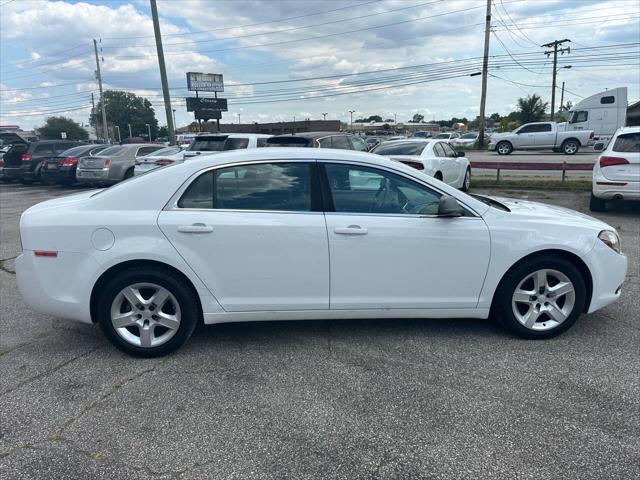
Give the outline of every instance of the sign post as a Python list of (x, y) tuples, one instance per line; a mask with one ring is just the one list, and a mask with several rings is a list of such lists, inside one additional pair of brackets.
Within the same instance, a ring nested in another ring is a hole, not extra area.
[[(196, 97), (187, 97), (187, 111), (195, 113), (195, 117), (198, 121), (199, 125), (201, 120), (207, 121), (211, 119), (215, 119), (218, 133), (220, 130), (221, 111), (227, 111), (227, 99), (218, 98), (216, 93), (224, 91), (223, 75), (198, 72), (187, 72), (187, 89), (190, 91), (195, 91)], [(214, 98), (208, 97), (199, 97), (198, 92), (214, 92)]]

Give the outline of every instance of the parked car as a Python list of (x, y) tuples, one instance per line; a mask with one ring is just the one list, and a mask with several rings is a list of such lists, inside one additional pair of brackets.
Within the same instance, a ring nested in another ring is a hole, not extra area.
[(593, 172), (592, 190), (590, 204), (591, 211), (605, 211), (607, 200), (640, 200), (640, 126), (622, 128), (615, 132), (609, 144), (605, 147), (604, 143), (595, 144), (594, 149), (602, 152), (594, 165)]
[(154, 169), (177, 162), (183, 161), (184, 157), (184, 150), (188, 147), (181, 145), (176, 145), (163, 148), (144, 156), (138, 157), (135, 162), (134, 172), (134, 176), (142, 174)]
[(455, 147), (473, 147), (477, 143), (479, 135), (478, 132), (469, 132), (471, 133), (466, 133), (457, 138), (453, 139), (450, 143)]
[(435, 135), (434, 139), (448, 140), (452, 140), (456, 139), (460, 137), (460, 134), (456, 132), (442, 132)]
[(10, 179), (17, 179), (24, 183), (30, 183), (34, 181), (39, 181), (42, 171), (42, 167), (47, 159), (55, 157), (64, 151), (76, 146), (83, 145), (81, 142), (61, 140), (44, 140), (40, 141), (32, 142), (25, 148), (15, 144), (16, 152), (21, 149), (22, 153), (20, 156), (5, 154), (5, 159), (4, 175)]
[(559, 128), (558, 124), (554, 122), (537, 122), (525, 124), (511, 132), (492, 134), (488, 149), (496, 152), (500, 155), (507, 155), (516, 150), (534, 150), (549, 149), (569, 155), (574, 155), (579, 151), (580, 147), (589, 145), (594, 137), (594, 132), (590, 130), (578, 131), (565, 131)]
[(103, 150), (97, 156), (87, 156), (80, 158), (77, 167), (76, 174), (76, 178), (79, 182), (87, 184), (113, 184), (133, 176), (136, 158), (143, 156), (164, 148), (164, 145), (158, 144), (126, 144), (112, 146)]
[(223, 151), (264, 147), (266, 141), (272, 135), (262, 134), (248, 134), (244, 133), (234, 134), (198, 134), (193, 140), (188, 148), (184, 151), (184, 159), (198, 155), (202, 155), (215, 154)]
[[(99, 324), (108, 339), (119, 349), (137, 356), (161, 356), (178, 348), (190, 337), (197, 324), (257, 320), (291, 320), (365, 318), (487, 318), (491, 311), (509, 331), (528, 339), (551, 338), (569, 329), (583, 312), (591, 313), (618, 299), (628, 266), (615, 228), (578, 212), (534, 202), (468, 195), (403, 164), (372, 154), (331, 149), (273, 148), (227, 152), (188, 161), (142, 175), (98, 194), (85, 192), (36, 204), (21, 215), (20, 228), (23, 250), (16, 260), (17, 285), (25, 302), (35, 310), (52, 316)], [(365, 176), (371, 179), (365, 188), (354, 189), (349, 179)]]
[(380, 137), (365, 137), (364, 141), (365, 141), (368, 150), (370, 151), (383, 141), (384, 140)]
[(76, 181), (76, 171), (79, 158), (85, 156), (95, 156), (110, 145), (106, 145), (93, 144), (91, 145), (83, 145), (71, 148), (54, 157), (50, 158), (45, 161), (41, 170), (41, 178), (44, 183), (52, 184), (56, 183), (64, 185), (73, 185)]
[(392, 141), (403, 140), (407, 139), (407, 137), (403, 135), (399, 135), (395, 136), (392, 136), (384, 140), (387, 141)]
[(265, 146), (270, 147), (291, 147), (314, 148), (327, 148), (347, 150), (368, 151), (367, 144), (358, 136), (352, 134), (339, 132), (304, 132), (293, 135), (280, 135), (274, 136), (268, 139)]
[(466, 192), (470, 189), (471, 168), (468, 160), (463, 152), (456, 152), (448, 142), (424, 139), (410, 139), (403, 141), (385, 142), (376, 147), (372, 152), (409, 166), (421, 171), (428, 175)]
[(415, 131), (411, 136), (411, 138), (433, 138), (433, 132), (429, 131)]

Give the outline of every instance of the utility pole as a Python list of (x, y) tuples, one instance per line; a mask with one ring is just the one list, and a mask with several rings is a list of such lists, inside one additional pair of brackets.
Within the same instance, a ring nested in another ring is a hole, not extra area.
[(148, 141), (151, 142), (151, 135), (150, 124), (144, 124), (147, 126), (148, 130)]
[(486, 16), (484, 46), (483, 64), (482, 73), (481, 99), (479, 117), (479, 130), (478, 143), (479, 147), (483, 147), (485, 139), (485, 114), (487, 89), (488, 67), (489, 45), (490, 40), (491, 18), (491, 6), (492, 2), (491, 0), (487, 0), (486, 9)]
[(167, 78), (161, 35), (156, 0), (150, 0), (151, 10), (159, 65), (165, 110), (169, 136), (170, 144), (175, 146), (176, 142), (175, 128), (172, 115), (172, 110)]
[(561, 98), (559, 110), (560, 111), (564, 110), (563, 109), (563, 104), (564, 104), (563, 100), (564, 98), (565, 82), (563, 81), (562, 83)]
[(241, 120), (241, 114), (239, 113), (237, 113), (238, 119), (238, 123), (240, 126)]
[(103, 137), (105, 142), (108, 143), (109, 139), (104, 98), (103, 93), (102, 79), (101, 75), (100, 62), (98, 54), (97, 43), (96, 39), (93, 39), (95, 56), (96, 60), (96, 76), (98, 81), (99, 87), (101, 110), (102, 119), (103, 127)]
[(544, 52), (547, 57), (553, 53), (553, 62), (552, 85), (551, 110), (550, 117), (551, 121), (554, 121), (555, 107), (555, 94), (556, 86), (557, 64), (557, 57), (558, 53), (563, 54), (566, 52), (570, 54), (570, 47), (562, 48), (557, 48), (561, 45), (567, 42), (572, 42), (568, 39), (564, 39), (560, 40), (556, 40), (542, 45), (542, 47), (553, 48), (553, 50)]
[(326, 120), (326, 117), (328, 113), (322, 113), (323, 117), (323, 120)]
[(355, 113), (355, 110), (349, 110), (350, 116), (350, 129), (353, 133), (353, 113)]
[(172, 110), (173, 116), (174, 128), (177, 124), (176, 123), (175, 115), (176, 109), (174, 109)]

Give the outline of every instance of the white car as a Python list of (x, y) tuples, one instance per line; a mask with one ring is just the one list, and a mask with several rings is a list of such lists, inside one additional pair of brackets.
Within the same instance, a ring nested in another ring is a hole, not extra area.
[[(526, 338), (550, 338), (568, 329), (582, 313), (595, 311), (618, 299), (628, 266), (614, 228), (598, 220), (567, 209), (531, 202), (470, 196), (405, 165), (368, 153), (332, 149), (266, 148), (222, 153), (160, 168), (104, 190), (84, 192), (46, 201), (29, 208), (19, 220), (23, 251), (16, 261), (17, 283), (23, 299), (34, 309), (46, 314), (99, 325), (115, 347), (137, 356), (160, 356), (176, 349), (188, 339), (197, 325), (244, 321), (377, 318), (487, 318), (492, 311), (511, 332)], [(351, 179), (368, 177), (368, 188), (352, 188)]]
[(223, 151), (242, 149), (248, 149), (264, 147), (268, 138), (272, 137), (272, 135), (264, 134), (239, 133), (235, 134), (201, 133), (196, 136), (184, 153), (184, 160), (199, 155), (217, 154)]
[(466, 133), (457, 138), (453, 139), (451, 142), (454, 147), (473, 147), (477, 143), (479, 135), (476, 131), (476, 133)]
[(437, 139), (444, 140), (452, 140), (456, 139), (460, 137), (460, 134), (456, 132), (441, 132), (443, 133), (439, 133), (433, 138)]
[(640, 126), (622, 128), (616, 131), (608, 145), (602, 150), (604, 144), (597, 144), (593, 147), (602, 152), (595, 164), (593, 170), (593, 179), (590, 206), (591, 211), (605, 211), (607, 200), (640, 200)]
[(134, 170), (134, 176), (142, 174), (159, 167), (167, 165), (183, 159), (183, 152), (186, 147), (177, 145), (175, 146), (170, 146), (156, 151), (148, 155), (136, 158)]
[(422, 139), (418, 138), (379, 144), (371, 152), (383, 156), (412, 167), (465, 192), (470, 189), (471, 168), (468, 159), (464, 156), (464, 152), (456, 152), (449, 142), (429, 139)]

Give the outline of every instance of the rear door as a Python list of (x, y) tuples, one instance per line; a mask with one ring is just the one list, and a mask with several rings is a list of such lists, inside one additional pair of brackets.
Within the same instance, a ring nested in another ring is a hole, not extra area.
[(452, 146), (448, 143), (442, 141), (442, 146), (448, 159), (444, 160), (443, 170), (444, 180), (447, 184), (456, 185), (460, 182), (460, 178), (462, 167), (462, 160), (458, 157), (456, 152)]
[(538, 147), (551, 148), (555, 146), (556, 140), (556, 131), (552, 127), (551, 123), (541, 123), (537, 125), (537, 131), (534, 136), (535, 140), (535, 146)]
[(289, 160), (264, 162), (212, 169), (197, 175), (184, 189), (171, 207), (161, 212), (158, 222), (161, 229), (177, 250), (207, 286), (225, 310), (235, 312), (249, 311), (329, 309), (329, 271), (328, 242), (324, 217), (321, 206), (315, 162)]

